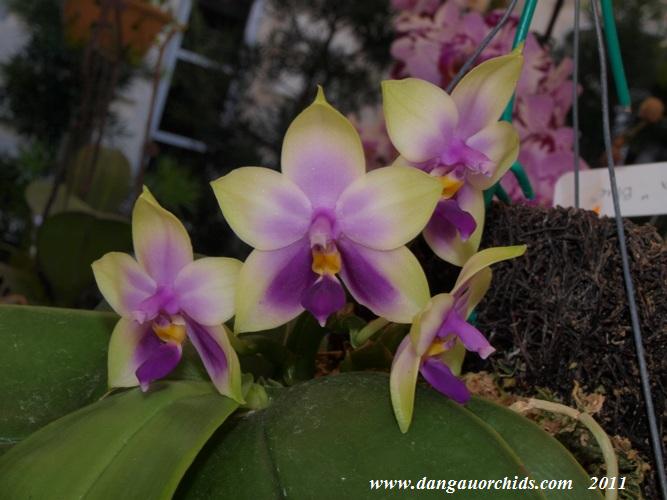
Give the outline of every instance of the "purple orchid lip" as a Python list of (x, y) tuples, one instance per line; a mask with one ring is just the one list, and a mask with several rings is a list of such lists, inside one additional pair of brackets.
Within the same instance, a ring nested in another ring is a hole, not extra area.
[(341, 284), (336, 278), (328, 275), (323, 275), (314, 282), (311, 286), (304, 290), (301, 299), (302, 306), (311, 313), (317, 319), (321, 326), (325, 325), (328, 317), (335, 312), (343, 308), (346, 303), (346, 295)]
[(456, 199), (440, 200), (437, 206), (433, 218), (437, 217), (441, 221), (441, 224), (450, 226), (453, 229), (441, 228), (444, 234), (450, 234), (452, 229), (458, 233), (463, 241), (467, 240), (476, 229), (477, 223), (471, 214), (461, 209)]
[(136, 375), (142, 391), (147, 391), (151, 382), (164, 377), (170, 373), (177, 365), (181, 359), (182, 349), (181, 345), (177, 343), (167, 342), (166, 343), (160, 342), (160, 344), (154, 347), (148, 357), (136, 370)]
[(429, 384), (441, 393), (460, 404), (464, 404), (468, 402), (471, 396), (464, 382), (454, 375), (448, 366), (437, 359), (429, 358), (424, 361), (420, 367), (420, 371)]

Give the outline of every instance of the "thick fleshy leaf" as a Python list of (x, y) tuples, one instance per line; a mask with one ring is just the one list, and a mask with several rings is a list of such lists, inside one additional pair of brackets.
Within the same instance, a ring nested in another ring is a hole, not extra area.
[(126, 318), (133, 318), (132, 312), (138, 309), (141, 303), (156, 292), (156, 283), (130, 255), (118, 252), (110, 252), (91, 264), (97, 285), (108, 304), (120, 315)]
[(399, 80), (382, 81), (383, 105), (388, 134), (394, 146), (403, 157), (412, 162), (423, 162), (440, 155), (451, 138), (459, 119), (459, 114), (452, 99), (444, 90), (429, 82), (413, 78)]
[(244, 403), (243, 399), (240, 366), (236, 353), (232, 347), (228, 335), (230, 334), (224, 325), (214, 326), (203, 326), (191, 321), (186, 321), (188, 336), (200, 356), (205, 367), (212, 381), (220, 393), (240, 403)]
[(468, 146), (482, 153), (492, 161), (494, 166), (490, 176), (479, 174), (469, 174), (466, 180), (479, 190), (486, 190), (495, 184), (503, 176), (516, 160), (518, 156), (520, 143), (518, 134), (515, 128), (509, 122), (499, 121), (492, 124), (471, 137), (466, 142)]
[(359, 303), (369, 308), (375, 314), (397, 323), (411, 323), (414, 317), (429, 300), (430, 292), (424, 272), (415, 256), (405, 247), (400, 247), (394, 250), (380, 251), (365, 247), (345, 238), (340, 238), (337, 244), (342, 257), (342, 267), (340, 275), (349, 291)]
[[(230, 420), (226, 426), (214, 435), (181, 482), (177, 498), (188, 500), (209, 498), (212, 491), (221, 498), (245, 499), (312, 498), (313, 491), (322, 492), (319, 497), (362, 499), (385, 498), (440, 498), (530, 500), (598, 500), (602, 498), (598, 491), (587, 489), (590, 484), (588, 476), (563, 447), (527, 419), (492, 403), (491, 418), (477, 418), (467, 408), (455, 403), (423, 384), (417, 384), (414, 419), (408, 433), (401, 434), (387, 401), (389, 393), (388, 377), (383, 373), (357, 372), (318, 378), (274, 393), (271, 406), (262, 412), (253, 412), (242, 418)], [(525, 484), (531, 479), (572, 478), (573, 490), (542, 491), (529, 489), (493, 490), (493, 479), (507, 477), (510, 482), (516, 477)], [(491, 486), (481, 491), (465, 490), (448, 495), (443, 484), (436, 490), (418, 490), (417, 482), (425, 476), (433, 482), (421, 481), (420, 486), (433, 487), (438, 478), (450, 479), (452, 488), (461, 481), (487, 480)], [(414, 492), (399, 490), (398, 482), (394, 484), (394, 495), (381, 478), (407, 478), (415, 488)], [(494, 418), (500, 411), (515, 418), (499, 429)], [(502, 437), (507, 434), (522, 445), (510, 448)], [(369, 488), (369, 478), (380, 478), (375, 491)]]
[(189, 237), (182, 223), (172, 214), (160, 206), (145, 186), (144, 191), (137, 200), (134, 207), (132, 217), (132, 232), (135, 254), (138, 262), (159, 285), (171, 285), (179, 271), (193, 260), (193, 252)]
[(424, 361), (421, 367), (420, 371), (426, 380), (439, 392), (460, 404), (466, 403), (470, 398), (470, 393), (467, 389), (465, 383), (457, 378), (448, 367), (438, 359), (434, 358), (429, 358)]
[(3, 347), (0, 351), (0, 394), (4, 397), (0, 414), (0, 452), (52, 421), (98, 399), (107, 389), (107, 349), (109, 338), (118, 318), (116, 313), (19, 305), (0, 305), (0, 342)]
[(246, 260), (240, 272), (236, 298), (235, 332), (241, 332), (267, 330), (282, 325), (304, 311), (301, 301), (303, 292), (314, 282), (317, 276), (311, 269), (312, 257), (309, 242), (303, 239), (283, 249), (271, 251), (253, 251)]
[(99, 217), (87, 213), (71, 212), (61, 212), (46, 219), (37, 231), (36, 245), (39, 270), (48, 283), (55, 302), (59, 306), (78, 304), (85, 293), (94, 289), (95, 281), (91, 265), (96, 260), (108, 253), (116, 251), (128, 253), (132, 252), (132, 232), (130, 224), (117, 218)]
[(474, 231), (466, 240), (462, 239), (460, 234), (451, 232), (449, 224), (443, 227), (435, 217), (428, 223), (423, 233), (425, 239), (434, 253), (444, 260), (454, 265), (461, 266), (477, 251), (481, 240), (484, 225), (485, 207), (483, 193), (469, 185), (464, 185), (457, 193), (456, 200), (460, 208), (473, 216), (477, 225)]
[(180, 309), (184, 313), (198, 323), (206, 325), (219, 325), (228, 320), (234, 315), (236, 287), (242, 264), (238, 259), (219, 257), (206, 257), (194, 261), (182, 269), (175, 279), (174, 286)]
[(154, 348), (140, 366), (136, 369), (136, 376), (140, 384), (142, 391), (147, 391), (151, 383), (168, 375), (178, 364), (181, 358), (182, 352), (182, 345), (175, 343), (162, 343)]
[(473, 413), (494, 429), (513, 450), (537, 482), (559, 478), (567, 478), (572, 480), (572, 489), (566, 490), (546, 490), (542, 491), (546, 500), (602, 500), (602, 495), (600, 490), (589, 488), (590, 482), (589, 475), (561, 443), (532, 421), (513, 411), (508, 408), (474, 396), (466, 406), (466, 410)]
[(523, 57), (519, 47), (510, 54), (490, 59), (473, 68), (460, 82), (453, 90), (451, 96), (456, 105), (460, 117), (457, 130), (457, 135), (462, 138), (468, 138), (497, 121), (503, 112), (515, 90), (520, 75), (523, 62)]
[(336, 219), (342, 233), (359, 244), (379, 250), (391, 250), (403, 245), (418, 235), (427, 223), (440, 197), (442, 185), (433, 177), (412, 167), (386, 167), (372, 171), (348, 187), (341, 196), (336, 207)]
[(495, 247), (482, 250), (471, 257), (462, 268), (451, 294), (455, 294), (461, 291), (468, 286), (471, 279), (481, 270), (501, 261), (511, 259), (523, 255), (527, 249), (527, 245), (518, 245), (514, 246)]
[(212, 187), (225, 218), (236, 234), (249, 245), (260, 250), (273, 250), (285, 247), (302, 238), (308, 230), (312, 212), (311, 203), (302, 190), (284, 175), (270, 169), (258, 167), (243, 167), (235, 170), (211, 183)]
[(302, 306), (312, 314), (317, 320), (320, 326), (324, 327), (329, 316), (344, 307), (346, 303), (346, 294), (341, 284), (335, 276), (324, 275), (318, 279), (309, 287), (305, 290), (302, 296), (301, 301)]
[(400, 429), (404, 433), (408, 431), (411, 423), (413, 414), (416, 385), (421, 359), (415, 350), (409, 338), (405, 337), (401, 343), (394, 357), (390, 374), (390, 391), (393, 410)]
[(454, 304), (454, 297), (449, 294), (438, 294), (430, 299), (430, 300), (423, 310), (415, 317), (410, 330), (409, 336), (418, 355), (421, 356), (427, 351), (437, 335), (444, 319)]
[(0, 458), (2, 490), (2, 498), (21, 499), (163, 499), (171, 498), (185, 473), (216, 429), (238, 408), (238, 403), (219, 394), (209, 382), (156, 382), (146, 394), (137, 389), (113, 395), (68, 415), (39, 430)]
[(150, 324), (142, 325), (133, 320), (121, 318), (116, 325), (113, 331), (109, 342), (108, 367), (108, 386), (111, 388), (139, 386), (139, 381), (135, 373), (138, 367), (142, 365), (162, 343), (152, 331)]
[(348, 119), (328, 104), (320, 87), (315, 101), (295, 118), (288, 129), (284, 138), (281, 161), (283, 174), (297, 184), (310, 200), (314, 208), (326, 208), (333, 209), (338, 198), (346, 187), (365, 173), (365, 159), (360, 137)]

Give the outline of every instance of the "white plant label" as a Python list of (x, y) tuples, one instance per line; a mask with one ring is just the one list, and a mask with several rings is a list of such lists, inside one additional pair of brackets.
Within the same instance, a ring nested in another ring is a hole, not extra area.
[[(667, 162), (655, 163), (616, 167), (615, 170), (622, 216), (643, 216), (667, 214)], [(584, 209), (593, 210), (601, 215), (614, 216), (614, 211), (608, 169), (606, 167), (580, 171), (580, 207)], [(554, 194), (554, 206), (559, 205), (565, 207), (574, 206), (574, 172), (568, 172), (559, 178), (556, 184)]]

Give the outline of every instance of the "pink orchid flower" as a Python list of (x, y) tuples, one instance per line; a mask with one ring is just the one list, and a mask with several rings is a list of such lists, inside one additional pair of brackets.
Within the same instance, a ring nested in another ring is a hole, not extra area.
[(520, 74), (523, 59), (519, 50), (515, 50), (511, 54), (487, 60), (469, 72), (449, 95), (444, 90), (431, 83), (413, 78), (383, 82), (383, 104), (388, 133), (395, 147), (400, 154), (394, 165), (409, 165), (428, 173), (441, 182), (441, 199), (423, 234), (431, 249), (441, 258), (460, 267), (479, 248), (485, 212), (483, 192), (497, 182), (516, 160), (519, 152), (519, 136), (512, 125), (499, 119), (513, 93)]
[(240, 168), (211, 183), (223, 213), (231, 227), (240, 238), (255, 248), (244, 264), (240, 274), (236, 303), (235, 330), (239, 332), (269, 329), (285, 323), (305, 310), (310, 311), (323, 325), (330, 314), (345, 306), (346, 296), (341, 281), (357, 301), (378, 315), (395, 322), (408, 323), (429, 295), (426, 278), (417, 258), (403, 245), (418, 235), (428, 220), (439, 198), (441, 188), (437, 180), (415, 169), (406, 167), (385, 167), (366, 173), (363, 147), (358, 134), (348, 120), (328, 104), (321, 89), (314, 102), (291, 123), (284, 140), (281, 160), (282, 173), (259, 167)]
[(145, 392), (151, 382), (169, 374), (181, 360), (183, 343), (189, 340), (198, 352), (211, 379), (220, 393), (242, 402), (240, 366), (238, 359), (228, 339), (228, 332), (223, 323), (233, 316), (235, 288), (242, 262), (228, 258), (203, 258), (193, 261), (193, 251), (189, 237), (182, 223), (160, 205), (145, 187), (134, 207), (132, 217), (132, 235), (136, 259), (129, 255), (118, 252), (108, 253), (91, 265), (100, 291), (109, 304), (121, 317), (112, 334), (109, 346), (108, 371), (110, 388), (140, 386)]
[(454, 287), (450, 293), (435, 295), (415, 318), (410, 331), (398, 347), (391, 369), (390, 380), (391, 401), (401, 432), (407, 432), (412, 419), (417, 377), (419, 373), (438, 391), (462, 405), (469, 400), (470, 394), (465, 385), (453, 372), (449, 355), (461, 346), (466, 350), (477, 353), (483, 360), (495, 351), (481, 332), (465, 320), (482, 299), (489, 287), (492, 275), (489, 265), (522, 255), (526, 249), (525, 245), (485, 249), (472, 256), (461, 270)]

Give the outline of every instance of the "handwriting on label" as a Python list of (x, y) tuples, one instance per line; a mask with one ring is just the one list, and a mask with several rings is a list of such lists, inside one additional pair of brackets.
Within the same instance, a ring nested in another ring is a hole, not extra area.
[[(615, 167), (617, 189), (621, 213), (625, 216), (639, 216), (667, 214), (667, 162)], [(609, 178), (609, 172), (607, 168), (580, 171), (580, 208), (594, 210), (602, 215), (614, 216), (612, 191)], [(554, 205), (567, 206), (574, 206), (574, 172), (567, 172), (557, 181), (554, 194)]]

